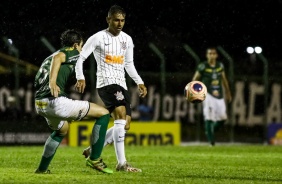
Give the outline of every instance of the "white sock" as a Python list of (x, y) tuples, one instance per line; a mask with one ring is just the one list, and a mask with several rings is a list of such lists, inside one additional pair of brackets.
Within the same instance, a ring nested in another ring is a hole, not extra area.
[(114, 127), (112, 127), (107, 130), (104, 144), (104, 147), (109, 144), (113, 143), (114, 141), (113, 137), (113, 133)]
[(126, 123), (126, 120), (120, 119), (114, 121), (113, 134), (114, 145), (117, 159), (119, 165), (120, 164), (124, 164), (126, 162), (125, 153), (124, 143), (125, 133), (124, 127)]
[[(108, 145), (108, 144), (112, 144), (114, 141), (113, 137), (113, 133), (114, 127), (112, 127), (107, 130), (104, 144), (104, 147)], [(86, 147), (86, 149), (92, 150), (91, 149), (90, 145), (87, 149)], [(126, 134), (126, 131), (125, 132)]]

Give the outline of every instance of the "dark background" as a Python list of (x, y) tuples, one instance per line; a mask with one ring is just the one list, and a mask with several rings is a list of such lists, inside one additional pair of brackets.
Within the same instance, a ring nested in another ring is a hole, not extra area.
[[(67, 29), (77, 28), (83, 32), (85, 40), (98, 31), (107, 28), (106, 18), (109, 7), (115, 4), (122, 6), (127, 13), (124, 31), (132, 37), (135, 45), (135, 65), (147, 85), (156, 85), (158, 91), (160, 86), (159, 74), (160, 66), (159, 59), (148, 46), (151, 41), (163, 52), (166, 58), (167, 80), (167, 94), (182, 94), (184, 84), (191, 79), (195, 68), (195, 61), (183, 48), (184, 43), (189, 44), (204, 61), (206, 48), (210, 46), (222, 46), (231, 56), (234, 60), (235, 74), (235, 80), (242, 80), (247, 84), (255, 81), (261, 83), (263, 68), (261, 61), (250, 61), (250, 55), (245, 52), (248, 46), (260, 46), (263, 50), (263, 54), (269, 61), (269, 83), (275, 81), (281, 83), (280, 74), (282, 67), (280, 54), (282, 26), (282, 0), (266, 0), (262, 1), (244, 0), (231, 1), (227, 0), (196, 0), (170, 1), (166, 0), (158, 1), (149, 0), (145, 1), (123, 0), (118, 1), (108, 0), (86, 0), (82, 1), (66, 0), (25, 1), (21, 0), (10, 0), (0, 2), (0, 52), (10, 53), (1, 37), (5, 36), (12, 39), (14, 45), (20, 50), (20, 58), (39, 66), (46, 57), (52, 53), (39, 41), (41, 36), (46, 37), (56, 49), (60, 49), (60, 34)], [(15, 109), (8, 109), (7, 112), (0, 112), (1, 121), (4, 131), (34, 131), (33, 127), (37, 127), (37, 131), (49, 131), (44, 119), (33, 113), (26, 113), (22, 111), (15, 115)], [(264, 138), (264, 130), (262, 126), (241, 128), (236, 126), (234, 130), (236, 141), (262, 142)], [(194, 140), (196, 129), (196, 124), (188, 123), (185, 118), (182, 122), (182, 139)], [(14, 85), (13, 75), (4, 73), (1, 77), (0, 84), (12, 89)], [(33, 83), (34, 77), (23, 74), (20, 78), (21, 86), (26, 87), (28, 83)], [(228, 126), (221, 131), (221, 140), (228, 140), (229, 135), (225, 134), (230, 130)], [(259, 112), (264, 113), (263, 105), (258, 105)], [(205, 140), (204, 129), (201, 129), (201, 139)], [(84, 68), (88, 68), (89, 62), (85, 62)], [(224, 62), (227, 69), (229, 62)], [(45, 122), (39, 125), (39, 121)], [(15, 119), (13, 123), (10, 119)], [(21, 103), (26, 102), (22, 99)]]
[[(60, 46), (59, 36), (65, 30), (69, 28), (76, 28), (84, 32), (85, 39), (101, 29), (107, 28), (105, 18), (111, 5), (117, 4), (123, 7), (127, 13), (124, 31), (132, 36), (135, 46), (135, 63), (139, 71), (152, 71), (159, 70), (159, 60), (148, 47), (148, 42), (154, 42), (164, 52), (167, 59), (167, 68), (169, 68), (169, 72), (192, 72), (190, 67), (194, 66), (190, 56), (184, 51), (182, 44), (187, 42), (204, 60), (204, 55), (206, 47), (211, 46), (222, 46), (235, 59), (237, 72), (247, 72), (254, 75), (261, 75), (261, 67), (256, 63), (250, 63), (248, 54), (246, 52), (246, 46), (261, 46), (263, 50), (263, 54), (270, 60), (270, 75), (278, 75), (281, 68), (280, 49), (282, 40), (281, 36), (282, 30), (282, 17), (281, 13), (282, 5), (282, 0), (246, 1), (239, 0), (235, 1), (219, 0), (214, 1), (208, 0), (199, 0), (171, 1), (167, 0), (157, 1), (148, 0), (144, 1), (122, 0), (118, 1), (94, 0), (75, 1), (71, 0), (35, 1), (26, 1), (17, 0), (13, 1), (1, 1), (0, 8), (0, 36), (6, 36), (13, 39), (14, 45), (20, 49), (20, 57), (39, 66), (45, 57), (46, 58), (51, 53), (41, 42), (39, 37), (44, 36), (58, 49)], [(7, 52), (4, 42), (0, 42), (0, 51)]]

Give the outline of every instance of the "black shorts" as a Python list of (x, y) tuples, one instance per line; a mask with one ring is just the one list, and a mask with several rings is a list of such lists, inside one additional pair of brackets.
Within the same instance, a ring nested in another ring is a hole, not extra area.
[(116, 84), (112, 84), (101, 88), (98, 88), (98, 93), (101, 99), (104, 103), (107, 109), (112, 113), (113, 110), (117, 107), (121, 106), (125, 106), (126, 110), (126, 115), (131, 116), (131, 107), (130, 96), (129, 92), (122, 87)]

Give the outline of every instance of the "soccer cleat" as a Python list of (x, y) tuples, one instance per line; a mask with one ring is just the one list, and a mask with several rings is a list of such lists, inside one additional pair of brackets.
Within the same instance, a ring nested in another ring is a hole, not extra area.
[(110, 169), (106, 167), (108, 166), (103, 162), (101, 158), (100, 158), (96, 160), (91, 160), (89, 156), (86, 160), (86, 166), (88, 166), (92, 168), (105, 173), (111, 174), (114, 172)]
[[(82, 155), (86, 156), (84, 157), (87, 158), (90, 156), (91, 151), (91, 147), (87, 147), (89, 148), (85, 148), (83, 151)], [(112, 144), (112, 142), (107, 142), (106, 145)]]
[(142, 170), (141, 169), (132, 167), (129, 163), (125, 162), (123, 165), (119, 164), (117, 164), (116, 169), (116, 171), (120, 171), (133, 172), (142, 172)]
[(51, 174), (50, 170), (42, 171), (41, 171), (38, 169), (36, 169), (35, 172), (37, 174)]
[(85, 149), (84, 148), (82, 155), (86, 156), (84, 157), (87, 158), (90, 156), (91, 148), (89, 147)]
[(215, 142), (213, 140), (210, 144), (211, 147), (215, 146)]

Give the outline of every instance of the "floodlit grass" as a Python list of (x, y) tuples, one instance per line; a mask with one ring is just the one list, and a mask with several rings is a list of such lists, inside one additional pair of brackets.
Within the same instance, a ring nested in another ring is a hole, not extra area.
[[(111, 175), (98, 172), (86, 167), (84, 158), (81, 154), (83, 148), (66, 147), (60, 146), (49, 168), (51, 171), (51, 175), (43, 174), (39, 175), (33, 173), (39, 162), (43, 148), (43, 146), (31, 147), (0, 147), (0, 184), (13, 183), (35, 183), (39, 184), (48, 183), (62, 183), (66, 184), (75, 183), (139, 183), (198, 183), (202, 184), (221, 183), (227, 184), (238, 183), (242, 184), (247, 183), (282, 183), (282, 147), (275, 146), (225, 145), (218, 145), (214, 147), (202, 146), (194, 146), (178, 147), (174, 146), (134, 147), (126, 146), (126, 152), (128, 161), (133, 165), (142, 168), (143, 173), (133, 173), (115, 172)], [(113, 146), (107, 146), (103, 152), (103, 158), (110, 168), (115, 168), (115, 155)]]

